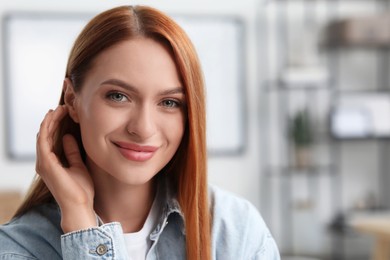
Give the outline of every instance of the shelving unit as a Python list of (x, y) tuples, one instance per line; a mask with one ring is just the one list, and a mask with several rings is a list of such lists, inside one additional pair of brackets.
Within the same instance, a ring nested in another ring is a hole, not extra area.
[[(375, 67), (371, 64), (366, 64), (376, 75), (370, 77), (374, 82), (367, 80), (371, 91), (390, 91), (390, 53), (388, 47), (359, 47), (343, 46), (321, 47), (324, 29), (330, 22), (340, 18), (350, 17), (353, 12), (346, 12), (349, 3), (357, 9), (356, 13), (361, 13), (366, 10), (374, 14), (390, 9), (390, 1), (386, 0), (369, 1), (305, 0), (284, 1), (270, 1), (262, 14), (261, 22), (267, 23), (262, 28), (260, 40), (265, 41), (260, 59), (267, 61), (262, 64), (267, 64), (263, 69), (264, 79), (261, 86), (267, 111), (263, 144), (266, 152), (262, 183), (263, 211), (281, 250), (284, 255), (322, 257), (333, 259), (355, 259), (368, 257), (365, 254), (369, 246), (354, 233), (344, 232), (332, 232), (337, 217), (344, 217), (354, 206), (351, 201), (357, 196), (364, 197), (360, 186), (347, 196), (355, 187), (349, 181), (353, 176), (347, 168), (351, 163), (350, 155), (346, 151), (353, 150), (354, 160), (359, 160), (359, 154), (353, 146), (361, 147), (370, 146), (367, 155), (373, 149), (377, 149), (376, 174), (370, 173), (377, 180), (368, 182), (366, 189), (371, 190), (374, 186), (378, 205), (389, 206), (390, 192), (387, 187), (390, 183), (390, 146), (387, 140), (369, 139), (362, 141), (342, 141), (332, 138), (329, 131), (329, 116), (343, 90), (365, 89), (364, 82), (360, 82), (355, 86), (346, 86), (346, 74), (356, 73), (355, 69), (365, 69), (364, 65), (354, 63), (362, 57), (369, 57), (370, 61), (375, 60)], [(293, 144), (290, 136), (289, 123), (294, 114), (303, 108), (308, 108), (314, 132), (310, 166), (303, 169), (295, 167), (293, 154)], [(355, 243), (364, 245), (359, 253), (353, 254), (348, 252), (349, 238)], [(313, 67), (317, 73), (317, 78), (313, 78)], [(359, 175), (358, 180), (369, 177)], [(308, 71), (306, 76), (301, 71)], [(299, 60), (300, 55), (306, 56)]]

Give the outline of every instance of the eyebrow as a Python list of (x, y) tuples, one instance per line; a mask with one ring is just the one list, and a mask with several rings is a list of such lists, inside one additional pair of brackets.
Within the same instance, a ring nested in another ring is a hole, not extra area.
[[(99, 84), (102, 85), (107, 85), (105, 84), (114, 85), (123, 88), (134, 93), (139, 94), (139, 90), (133, 86), (121, 80), (117, 79), (109, 79)], [(176, 94), (184, 94), (184, 92), (183, 87), (180, 86), (172, 89), (164, 90), (158, 93), (159, 96), (169, 95)]]

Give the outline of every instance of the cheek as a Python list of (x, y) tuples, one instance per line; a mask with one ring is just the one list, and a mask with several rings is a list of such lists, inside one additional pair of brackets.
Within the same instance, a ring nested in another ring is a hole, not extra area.
[(80, 125), (82, 133), (85, 138), (92, 137), (103, 136), (109, 133), (115, 129), (122, 124), (121, 119), (123, 116), (118, 115), (115, 111), (111, 110), (107, 107), (103, 105), (95, 104), (91, 103), (89, 106), (85, 106), (80, 112)]
[(169, 138), (172, 144), (174, 144), (176, 148), (174, 149), (177, 149), (180, 144), (184, 134), (185, 124), (186, 120), (185, 122), (184, 116), (180, 116), (171, 123), (173, 124), (167, 125), (166, 130), (169, 136)]

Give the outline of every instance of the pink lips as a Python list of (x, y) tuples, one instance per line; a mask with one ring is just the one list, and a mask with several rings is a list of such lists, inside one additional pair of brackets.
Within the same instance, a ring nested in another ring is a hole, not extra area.
[(157, 151), (158, 147), (150, 146), (143, 146), (131, 143), (117, 142), (113, 143), (118, 147), (121, 154), (127, 159), (132, 161), (143, 162), (148, 160), (153, 157), (154, 153)]

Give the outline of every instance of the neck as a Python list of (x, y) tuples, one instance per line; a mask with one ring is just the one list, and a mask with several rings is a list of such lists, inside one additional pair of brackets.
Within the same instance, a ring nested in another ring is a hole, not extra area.
[(94, 182), (95, 193), (94, 206), (96, 212), (103, 222), (107, 223), (116, 221), (121, 223), (124, 233), (130, 233), (139, 231), (143, 226), (151, 208), (155, 195), (155, 183), (154, 179), (144, 184), (138, 185), (131, 185), (123, 183), (106, 173), (99, 172), (98, 174), (91, 174)]

